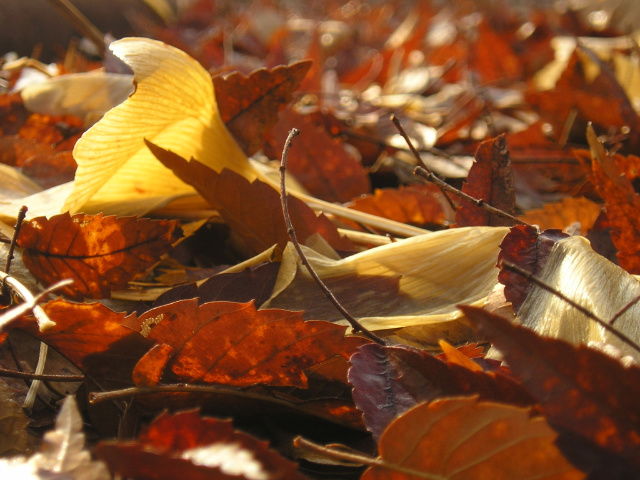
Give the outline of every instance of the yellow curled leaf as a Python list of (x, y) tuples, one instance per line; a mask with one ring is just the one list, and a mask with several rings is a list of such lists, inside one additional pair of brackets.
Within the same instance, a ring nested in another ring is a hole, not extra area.
[[(462, 316), (456, 305), (481, 305), (497, 283), (498, 271), (495, 267), (500, 243), (509, 230), (505, 227), (467, 227), (425, 234), (378, 247), (338, 260), (328, 258), (306, 247), (302, 247), (314, 269), (345, 308), (367, 328), (377, 330), (430, 324), (453, 320)], [(344, 322), (335, 308), (324, 296), (301, 263), (290, 243), (284, 253), (273, 295), (261, 308), (277, 308), (306, 311), (306, 318)]]
[(180, 50), (158, 41), (142, 38), (126, 38), (110, 44), (111, 51), (134, 71), (134, 93), (126, 100), (106, 113), (102, 119), (83, 135), (74, 148), (74, 156), (78, 164), (73, 190), (65, 203), (63, 211), (101, 212), (120, 215), (143, 214), (177, 197), (195, 193), (192, 188), (182, 182), (153, 156), (144, 143), (146, 139), (185, 158), (194, 158), (219, 172), (224, 166), (251, 179), (255, 178), (254, 170), (220, 118), (210, 75), (198, 62)]

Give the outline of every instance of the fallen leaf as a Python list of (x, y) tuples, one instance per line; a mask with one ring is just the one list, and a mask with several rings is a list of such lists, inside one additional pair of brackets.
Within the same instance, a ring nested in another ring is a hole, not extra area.
[(193, 189), (179, 180), (156, 160), (144, 143), (146, 139), (171, 150), (186, 158), (195, 157), (217, 172), (226, 167), (254, 179), (255, 174), (246, 157), (226, 129), (218, 113), (211, 77), (206, 70), (184, 52), (158, 41), (142, 38), (126, 38), (111, 43), (109, 48), (134, 71), (135, 91), (126, 101), (107, 112), (104, 117), (83, 135), (74, 148), (74, 157), (78, 164), (73, 190), (63, 207), (63, 211), (94, 213), (101, 212), (120, 215), (143, 214), (166, 203), (171, 199), (193, 193)]
[(513, 372), (535, 398), (539, 401), (550, 424), (575, 433), (615, 456), (615, 460), (626, 462), (621, 468), (636, 474), (640, 461), (640, 417), (636, 401), (640, 379), (640, 369), (636, 366), (623, 367), (617, 360), (605, 354), (582, 345), (575, 347), (562, 340), (543, 338), (528, 328), (514, 324), (507, 320), (474, 307), (461, 307), (471, 322), (504, 356)]
[[(467, 194), (507, 213), (513, 215), (515, 214), (515, 189), (505, 135), (501, 135), (494, 139), (483, 142), (476, 152), (476, 160), (471, 168), (467, 181), (463, 186), (462, 191)], [(487, 211), (467, 201), (462, 201), (456, 213), (456, 221), (459, 226), (482, 225), (494, 226), (513, 225), (513, 221)]]
[[(331, 259), (303, 246), (306, 256), (319, 277), (325, 282), (341, 304), (367, 328), (377, 330), (447, 322), (459, 318), (456, 304), (482, 304), (497, 282), (497, 246), (509, 229), (502, 227), (466, 227), (435, 232), (402, 240), (367, 250), (339, 260)], [(291, 244), (284, 251), (279, 274), (271, 299), (260, 307), (305, 310), (307, 318), (326, 320), (346, 324), (334, 305), (326, 299), (302, 264)]]
[[(558, 230), (548, 230), (541, 233), (534, 227), (521, 225), (513, 226), (509, 234), (505, 236), (500, 246), (501, 250), (498, 259), (498, 265), (508, 261), (535, 276), (540, 274), (556, 241), (569, 236)], [(532, 284), (520, 275), (507, 269), (502, 268), (498, 276), (499, 281), (505, 286), (504, 292), (506, 299), (512, 303), (514, 311), (517, 313), (531, 288)]]
[(375, 344), (370, 344), (361, 347), (350, 359), (349, 381), (353, 386), (353, 397), (357, 407), (363, 412), (365, 424), (377, 440), (394, 419), (419, 403), (447, 396), (470, 394), (478, 394), (483, 400), (491, 400), (523, 406), (533, 405), (533, 400), (525, 390), (512, 379), (499, 373), (484, 372), (477, 364), (478, 370), (473, 371), (459, 365), (442, 361), (423, 351), (406, 347), (385, 347)]
[(557, 202), (545, 204), (541, 209), (530, 210), (518, 217), (524, 222), (537, 225), (543, 230), (552, 229), (558, 229), (562, 230), (576, 223), (580, 223), (580, 233), (585, 234), (592, 228), (601, 212), (601, 206), (592, 201), (583, 197), (567, 197)]
[[(149, 148), (162, 164), (169, 168), (181, 179), (195, 188), (220, 214), (231, 229), (231, 241), (234, 247), (242, 256), (249, 257), (259, 254), (275, 244), (282, 248), (288, 243), (289, 237), (282, 212), (280, 194), (271, 186), (257, 179), (252, 182), (231, 170), (225, 169), (218, 173), (196, 160), (187, 161), (174, 153), (163, 149), (148, 142)], [(318, 233), (334, 248), (340, 250), (352, 250), (353, 246), (350, 241), (340, 236), (336, 228), (328, 218), (321, 214), (317, 216), (304, 202), (293, 196), (289, 196), (289, 212), (297, 237), (304, 244), (311, 235)]]
[(280, 114), (280, 118), (268, 139), (269, 150), (267, 154), (274, 158), (280, 158), (283, 146), (290, 130), (295, 127), (301, 132), (288, 151), (287, 170), (315, 197), (332, 202), (345, 202), (370, 191), (370, 182), (366, 171), (358, 159), (346, 149), (344, 143), (332, 137), (308, 115), (303, 115), (288, 107)]
[(29, 442), (29, 437), (26, 430), (30, 421), (18, 403), (11, 398), (12, 391), (8, 385), (2, 380), (0, 380), (0, 454), (4, 457), (28, 453), (30, 445)]
[(297, 62), (287, 66), (280, 66), (270, 70), (260, 69), (253, 72), (247, 77), (237, 72), (227, 76), (214, 76), (213, 81), (221, 119), (247, 155), (254, 155), (262, 146), (264, 134), (268, 132), (276, 123), (278, 119), (278, 111), (291, 101), (293, 92), (297, 89), (311, 66), (312, 62), (306, 60)]
[(19, 233), (18, 244), (23, 250), (23, 261), (31, 273), (41, 282), (48, 286), (64, 278), (74, 279), (74, 284), (61, 290), (68, 296), (75, 299), (90, 298), (109, 298), (111, 290), (123, 289), (128, 281), (141, 274), (159, 260), (182, 233), (176, 221), (140, 219), (133, 217), (121, 217), (77, 214), (73, 216), (66, 213), (48, 219), (40, 217), (24, 223)]
[(608, 222), (611, 228), (611, 236), (614, 244), (618, 250), (618, 258), (621, 267), (632, 273), (640, 273), (640, 199), (629, 179), (622, 175), (612, 156), (608, 154), (597, 138), (593, 129), (590, 125), (587, 130), (587, 139), (591, 149), (593, 173), (590, 180), (594, 183), (599, 195), (605, 200)]
[[(214, 302), (198, 306), (198, 299), (190, 299), (155, 308), (137, 318), (132, 318), (126, 323), (147, 338), (154, 340), (161, 345), (169, 345), (174, 351), (170, 356), (167, 350), (153, 352), (142, 358), (136, 367), (136, 371), (158, 372), (163, 367), (166, 375), (171, 372), (181, 381), (212, 383), (245, 387), (258, 384), (305, 387), (308, 381), (303, 371), (336, 355), (348, 356), (366, 340), (356, 337), (344, 338), (346, 328), (326, 322), (303, 321), (300, 313), (280, 310), (256, 310), (252, 303)], [(138, 375), (139, 380), (151, 384), (155, 378), (146, 380), (143, 375)], [(158, 368), (147, 365), (159, 360), (163, 362)]]
[(125, 477), (170, 480), (241, 479), (252, 480), (304, 480), (304, 476), (297, 472), (297, 465), (269, 448), (267, 443), (260, 441), (245, 433), (234, 430), (230, 421), (201, 417), (197, 411), (187, 411), (174, 414), (164, 413), (154, 420), (140, 435), (136, 441), (122, 442), (101, 442), (96, 448), (96, 455), (108, 464), (111, 470)]
[(495, 403), (478, 401), (477, 397), (454, 397), (416, 406), (394, 421), (384, 432), (379, 442), (379, 455), (384, 464), (370, 467), (362, 476), (362, 480), (371, 480), (395, 478), (408, 480), (430, 478), (453, 480), (462, 479), (469, 480), (490, 478), (499, 479), (581, 479), (586, 476), (571, 466), (554, 444), (556, 434), (541, 417), (531, 417), (530, 409)]

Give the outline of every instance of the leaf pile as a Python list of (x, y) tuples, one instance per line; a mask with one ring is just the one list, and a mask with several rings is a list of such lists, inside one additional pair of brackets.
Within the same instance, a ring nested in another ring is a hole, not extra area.
[[(48, 66), (34, 60), (0, 62), (0, 253), (11, 271), (2, 273), (0, 332), (1, 473), (14, 477), (100, 480), (110, 478), (189, 480), (210, 478), (262, 480), (315, 478), (410, 479), (640, 479), (640, 296), (639, 269), (640, 85), (634, 40), (616, 18), (626, 16), (623, 1), (614, 14), (577, 5), (566, 10), (485, 2), (300, 3), (259, 1), (231, 6), (210, 0), (186, 2), (171, 16), (169, 2), (147, 2), (165, 21), (132, 21), (136, 35), (111, 42), (103, 62), (90, 62), (74, 46), (59, 63)], [(356, 322), (349, 324), (319, 288), (305, 261)], [(286, 184), (289, 216), (300, 245), (294, 246), (281, 207), (280, 175)], [(291, 129), (301, 132), (287, 147), (288, 169), (277, 167)], [(52, 77), (34, 80), (27, 66), (35, 66)], [(27, 206), (26, 220), (17, 222), (21, 205)]]

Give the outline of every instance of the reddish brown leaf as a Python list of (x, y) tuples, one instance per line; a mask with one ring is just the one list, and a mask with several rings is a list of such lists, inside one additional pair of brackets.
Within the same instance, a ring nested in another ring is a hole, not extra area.
[(599, 351), (582, 346), (575, 347), (562, 340), (540, 337), (535, 332), (478, 308), (465, 306), (461, 308), (477, 330), (498, 348), (514, 373), (529, 391), (541, 404), (545, 415), (552, 425), (576, 434), (581, 438), (586, 439), (623, 462), (622, 469), (635, 470), (635, 477), (640, 466), (640, 411), (637, 400), (640, 393), (640, 369), (636, 366), (624, 367), (615, 359)]
[(164, 255), (181, 234), (177, 221), (141, 219), (134, 217), (122, 217), (78, 214), (71, 216), (66, 213), (50, 218), (38, 217), (23, 224), (18, 240), (18, 245), (23, 248), (23, 260), (30, 272), (41, 282), (50, 285), (64, 278), (74, 279), (74, 284), (61, 290), (68, 296), (75, 299), (109, 297), (111, 290), (123, 289), (130, 280), (143, 273)]
[(376, 189), (373, 195), (369, 195), (355, 199), (347, 207), (386, 218), (403, 223), (409, 223), (417, 226), (432, 225), (443, 225), (450, 219), (449, 208), (440, 191), (435, 185), (429, 184), (422, 188), (416, 187), (401, 187), (397, 189)]
[(275, 158), (279, 158), (286, 138), (291, 128), (295, 127), (301, 132), (289, 150), (287, 168), (302, 185), (314, 196), (332, 202), (346, 202), (360, 195), (370, 192), (370, 185), (367, 173), (358, 160), (346, 150), (343, 143), (337, 139), (331, 137), (323, 128), (319, 126), (307, 115), (302, 115), (289, 108), (281, 113), (280, 118), (268, 140), (270, 148), (269, 155)]
[(304, 476), (297, 472), (297, 465), (268, 448), (268, 443), (260, 441), (249, 435), (235, 430), (231, 422), (202, 417), (194, 410), (171, 415), (166, 413), (155, 419), (135, 442), (102, 442), (95, 449), (96, 455), (108, 464), (111, 470), (125, 477), (164, 480), (197, 480), (226, 479), (303, 480)]
[(376, 344), (362, 346), (350, 360), (349, 381), (354, 387), (353, 396), (357, 406), (364, 414), (365, 424), (377, 439), (391, 422), (397, 417), (420, 402), (432, 400), (444, 396), (467, 394), (479, 394), (483, 399), (500, 401), (522, 406), (534, 404), (532, 399), (521, 386), (511, 379), (501, 374), (469, 370), (459, 365), (443, 362), (423, 351), (406, 347), (384, 347)]
[(372, 480), (436, 478), (445, 480), (518, 479), (578, 480), (584, 478), (583, 474), (570, 465), (554, 444), (556, 434), (541, 417), (532, 417), (530, 409), (488, 402), (480, 402), (474, 397), (455, 397), (417, 406), (393, 422), (380, 438), (379, 453), (385, 465), (376, 465), (367, 470), (361, 478), (365, 480)]
[(257, 152), (262, 146), (264, 134), (276, 124), (278, 111), (292, 100), (292, 94), (299, 86), (313, 62), (307, 60), (294, 63), (288, 66), (280, 66), (271, 70), (263, 69), (256, 70), (247, 77), (235, 72), (227, 77), (217, 76), (213, 78), (218, 108), (222, 118), (228, 128), (248, 156)]
[[(307, 381), (304, 371), (313, 366), (337, 355), (349, 356), (355, 349), (367, 341), (358, 337), (344, 338), (346, 328), (328, 322), (314, 321), (303, 322), (301, 313), (273, 309), (257, 311), (252, 303), (213, 302), (198, 306), (197, 298), (177, 302), (150, 310), (128, 324), (146, 337), (175, 348), (175, 354), (167, 361), (161, 356), (166, 377), (170, 371), (181, 380), (239, 386), (248, 386), (259, 384), (306, 387)], [(146, 371), (157, 372), (159, 367), (145, 364), (159, 361), (154, 352), (142, 358), (135, 370), (141, 372)], [(153, 383), (155, 379), (142, 380), (147, 383)]]
[[(560, 239), (569, 236), (559, 230), (547, 230), (541, 233), (534, 227), (518, 225), (511, 229), (510, 233), (506, 235), (500, 246), (501, 250), (498, 256), (498, 265), (507, 262), (514, 264), (535, 276), (541, 272), (555, 242)], [(505, 287), (504, 292), (506, 299), (512, 303), (514, 311), (517, 313), (528, 293), (532, 284), (520, 275), (502, 268), (497, 278)]]
[[(478, 149), (475, 156), (476, 160), (471, 169), (462, 190), (474, 198), (479, 199), (511, 215), (515, 214), (515, 193), (509, 155), (505, 136), (501, 135), (493, 139), (483, 142)], [(459, 226), (485, 225), (490, 226), (508, 226), (514, 223), (510, 220), (491, 213), (467, 201), (462, 201), (456, 215), (456, 221)]]
[(500, 32), (495, 31), (487, 21), (481, 21), (478, 27), (477, 35), (473, 46), (473, 50), (469, 55), (470, 67), (479, 74), (480, 78), (483, 83), (488, 83), (498, 81), (503, 81), (508, 78), (517, 79), (522, 76), (523, 70), (521, 58), (515, 53), (509, 39), (505, 35)]
[(595, 137), (593, 130), (589, 127), (587, 137), (592, 148), (593, 161), (592, 166), (593, 173), (591, 179), (598, 193), (605, 201), (609, 227), (611, 228), (611, 238), (618, 251), (618, 259), (620, 266), (629, 272), (635, 274), (640, 273), (640, 198), (631, 183), (621, 172), (612, 156), (608, 154)]
[(571, 198), (573, 197), (567, 197), (558, 202), (546, 204), (541, 209), (531, 210), (520, 216), (519, 218), (528, 223), (540, 226), (542, 230), (551, 229), (565, 229), (578, 221), (580, 224), (580, 231), (583, 235), (591, 229), (595, 223), (602, 210), (600, 206), (594, 202), (583, 197)]
[(68, 182), (73, 181), (77, 167), (77, 165), (71, 151), (63, 151), (55, 153), (41, 153), (33, 155), (23, 161), (21, 169), (23, 173), (29, 176), (45, 189)]
[[(173, 153), (147, 142), (148, 146), (157, 158), (183, 181), (193, 186), (213, 207), (217, 209), (231, 230), (231, 240), (236, 250), (248, 257), (261, 253), (275, 244), (284, 247), (289, 240), (282, 213), (279, 193), (266, 183), (256, 180), (251, 183), (240, 175), (225, 168), (219, 174), (196, 160), (187, 161)], [(318, 217), (303, 201), (289, 195), (289, 212), (298, 238), (303, 244), (311, 234), (319, 233), (330, 245), (339, 250), (350, 250), (354, 247), (349, 240), (341, 237), (332, 222), (321, 213)]]
[(122, 388), (131, 386), (131, 372), (138, 361), (153, 343), (134, 331), (122, 325), (125, 321), (125, 313), (117, 313), (98, 303), (90, 304), (78, 304), (59, 299), (48, 303), (43, 306), (46, 313), (57, 325), (43, 332), (39, 332), (36, 322), (32, 319), (22, 320), (12, 326), (26, 331), (56, 349), (102, 388)]

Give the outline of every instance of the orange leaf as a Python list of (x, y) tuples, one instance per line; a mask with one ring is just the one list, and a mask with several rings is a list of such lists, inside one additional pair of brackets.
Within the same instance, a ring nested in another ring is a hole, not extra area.
[(30, 272), (42, 283), (50, 285), (64, 278), (74, 279), (74, 284), (61, 290), (73, 299), (110, 297), (110, 291), (124, 288), (128, 281), (141, 274), (159, 260), (171, 247), (181, 234), (177, 221), (141, 219), (134, 217), (123, 217), (77, 214), (73, 216), (66, 213), (49, 218), (39, 217), (23, 223), (18, 240), (18, 245), (23, 248), (23, 260)]
[(314, 196), (330, 202), (347, 202), (353, 198), (370, 191), (370, 185), (367, 173), (358, 160), (345, 149), (343, 142), (330, 136), (324, 128), (315, 123), (309, 115), (302, 115), (289, 108), (281, 113), (279, 121), (268, 139), (270, 150), (269, 155), (274, 158), (279, 158), (289, 131), (294, 127), (301, 132), (289, 150), (287, 170)]
[[(303, 321), (301, 313), (273, 309), (256, 311), (253, 303), (213, 302), (198, 306), (198, 299), (190, 299), (155, 308), (136, 319), (131, 319), (129, 325), (146, 337), (174, 348), (175, 354), (168, 356), (153, 351), (141, 359), (136, 368), (136, 372), (157, 372), (159, 367), (147, 364), (160, 361), (166, 377), (172, 372), (182, 381), (213, 383), (245, 387), (257, 384), (306, 387), (307, 381), (305, 370), (337, 355), (348, 357), (359, 346), (368, 341), (358, 337), (344, 338), (345, 327), (322, 321)], [(157, 383), (155, 374), (149, 380), (142, 375), (137, 380), (146, 383)]]
[(218, 107), (222, 119), (231, 133), (248, 156), (257, 152), (262, 146), (264, 132), (268, 131), (276, 124), (278, 110), (291, 101), (292, 94), (299, 86), (310, 67), (312, 62), (307, 60), (294, 63), (288, 66), (280, 66), (271, 70), (263, 69), (256, 70), (246, 77), (237, 72), (226, 77), (218, 76), (213, 78)]
[(601, 207), (594, 202), (583, 197), (572, 198), (567, 196), (560, 201), (544, 205), (541, 209), (531, 210), (518, 218), (528, 223), (537, 225), (543, 229), (563, 229), (570, 226), (576, 222), (580, 222), (581, 232), (583, 234), (592, 228), (601, 212)]
[[(240, 175), (226, 168), (219, 173), (195, 160), (187, 161), (174, 153), (148, 142), (146, 143), (152, 152), (166, 167), (171, 169), (180, 179), (194, 187), (220, 214), (231, 229), (231, 241), (237, 251), (248, 257), (261, 253), (275, 244), (284, 247), (289, 240), (282, 213), (279, 193), (269, 185), (259, 180), (250, 182)], [(289, 208), (291, 219), (298, 237), (303, 244), (311, 234), (319, 233), (330, 245), (339, 250), (351, 250), (353, 246), (350, 241), (340, 236), (337, 229), (329, 219), (321, 214), (317, 216), (305, 203), (293, 196), (289, 196)]]
[[(507, 147), (505, 134), (492, 139), (482, 142), (475, 155), (476, 159), (469, 173), (467, 181), (464, 185), (462, 190), (471, 196), (504, 211), (512, 215), (515, 213), (515, 193), (513, 177), (511, 170), (510, 159)], [(514, 223), (510, 220), (491, 213), (463, 199), (456, 214), (456, 221), (459, 226), (509, 226)]]
[(542, 417), (531, 418), (531, 410), (497, 403), (481, 402), (475, 397), (454, 397), (419, 405), (392, 422), (382, 435), (379, 445), (380, 457), (386, 464), (371, 467), (361, 476), (362, 480), (439, 478), (443, 480), (518, 479), (543, 479), (564, 480), (585, 478), (583, 474), (570, 465), (554, 444), (556, 435)]

